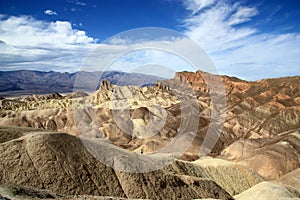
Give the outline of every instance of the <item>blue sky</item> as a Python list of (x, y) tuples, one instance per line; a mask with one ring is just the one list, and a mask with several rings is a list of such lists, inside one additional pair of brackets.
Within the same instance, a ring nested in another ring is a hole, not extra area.
[[(205, 0), (55, 0), (1, 0), (0, 5), (0, 70), (30, 69), (47, 71), (51, 70), (72, 72), (80, 69), (93, 50), (100, 47), (104, 51), (98, 51), (106, 58), (118, 54), (119, 49), (132, 43), (133, 39), (114, 37), (123, 42), (100, 44), (116, 34), (132, 29), (146, 27), (157, 27), (170, 29), (176, 31), (197, 43), (207, 54), (215, 64), (219, 73), (234, 76), (248, 80), (256, 80), (265, 78), (300, 75), (300, 2), (296, 0), (281, 1), (277, 0), (253, 1)], [(174, 71), (190, 70), (186, 63), (170, 58), (170, 54), (151, 51), (147, 53), (132, 54), (133, 58), (121, 59), (115, 69), (125, 71), (133, 71), (129, 66), (133, 63), (143, 65), (151, 64), (159, 59), (159, 64), (167, 66)], [(135, 41), (147, 46), (154, 41), (139, 38)], [(176, 48), (181, 45), (183, 51), (187, 51), (181, 40), (173, 40), (177, 43)], [(161, 43), (171, 41), (162, 37), (155, 42)], [(99, 59), (97, 65), (102, 65)], [(143, 59), (143, 55), (148, 57)]]

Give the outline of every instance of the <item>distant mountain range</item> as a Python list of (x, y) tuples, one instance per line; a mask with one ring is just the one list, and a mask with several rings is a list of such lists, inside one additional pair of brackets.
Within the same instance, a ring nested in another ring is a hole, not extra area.
[(94, 72), (89, 72), (81, 71), (73, 73), (69, 73), (65, 72), (64, 73), (51, 71), (47, 72), (40, 71), (22, 70), (17, 71), (0, 71), (0, 96), (11, 96), (18, 95), (37, 94), (41, 94), (57, 92), (64, 93), (71, 92), (77, 90), (81, 90), (89, 92), (94, 91), (98, 88), (102, 80), (107, 80), (116, 85), (131, 85), (142, 86), (151, 85), (155, 84), (158, 80), (164, 79), (159, 77), (154, 76), (136, 73), (126, 73), (118, 71)]

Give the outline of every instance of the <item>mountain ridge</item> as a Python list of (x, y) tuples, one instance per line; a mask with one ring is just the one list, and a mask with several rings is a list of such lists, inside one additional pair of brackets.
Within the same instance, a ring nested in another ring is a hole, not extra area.
[(76, 90), (83, 90), (87, 92), (96, 91), (99, 85), (103, 79), (107, 80), (117, 85), (136, 85), (140, 86), (149, 85), (154, 85), (158, 80), (162, 80), (163, 78), (154, 76), (137, 73), (127, 73), (119, 71), (108, 71), (104, 72), (98, 71), (91, 72), (83, 71), (78, 71), (73, 73), (63, 72), (48, 71), (48, 72), (43, 71), (23, 70), (18, 70), (14, 71), (0, 71), (0, 96), (13, 96), (35, 94), (43, 94), (56, 92), (65, 93), (72, 92)]

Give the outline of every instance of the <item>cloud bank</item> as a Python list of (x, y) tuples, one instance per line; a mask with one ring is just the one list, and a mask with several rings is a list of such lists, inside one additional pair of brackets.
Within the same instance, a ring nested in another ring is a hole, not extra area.
[(21, 16), (17, 17), (13, 16), (9, 16), (9, 17), (2, 15), (0, 19), (0, 37), (2, 42), (0, 44), (0, 62), (1, 70), (8, 70), (25, 69), (40, 70), (75, 71), (84, 60), (90, 51), (94, 49), (96, 41), (94, 38), (87, 36), (85, 31), (74, 29), (68, 21), (61, 21), (49, 22), (41, 21), (29, 16)]

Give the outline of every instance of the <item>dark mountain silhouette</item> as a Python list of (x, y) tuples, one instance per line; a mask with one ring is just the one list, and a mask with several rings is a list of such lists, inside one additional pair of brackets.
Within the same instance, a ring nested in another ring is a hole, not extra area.
[(65, 93), (71, 92), (77, 90), (82, 90), (87, 92), (91, 92), (96, 90), (99, 86), (102, 80), (107, 80), (114, 84), (119, 85), (128, 85), (145, 86), (154, 85), (157, 81), (163, 78), (143, 74), (135, 73), (126, 73), (118, 71), (94, 72), (89, 72), (81, 71), (73, 73), (69, 73), (65, 72), (64, 73), (51, 71), (47, 72), (40, 71), (22, 70), (17, 71), (0, 71), (0, 96), (13, 96), (17, 95), (40, 94), (44, 94), (56, 92)]

